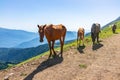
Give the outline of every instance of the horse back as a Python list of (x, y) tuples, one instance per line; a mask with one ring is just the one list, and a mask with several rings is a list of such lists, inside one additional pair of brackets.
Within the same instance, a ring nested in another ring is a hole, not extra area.
[(95, 22), (92, 26), (91, 31), (93, 33), (99, 33), (100, 31), (100, 24), (96, 23)]
[(60, 39), (60, 38), (65, 36), (66, 34), (66, 27), (64, 25), (60, 24), (61, 25), (49, 25), (45, 28), (44, 32), (45, 30), (45, 33), (46, 37), (50, 40), (55, 40)]

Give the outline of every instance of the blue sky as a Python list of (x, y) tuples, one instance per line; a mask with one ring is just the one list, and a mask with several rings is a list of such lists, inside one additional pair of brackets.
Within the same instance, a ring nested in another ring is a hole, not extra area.
[(38, 24), (42, 25), (43, 24), (64, 24), (67, 28), (67, 30), (76, 31), (80, 27), (84, 27), (86, 31), (90, 31), (91, 25), (96, 22), (100, 23), (101, 25), (102, 26), (115, 19), (120, 16), (120, 0), (0, 0), (0, 27), (14, 29), (20, 29), (35, 32), (38, 30), (37, 25)]

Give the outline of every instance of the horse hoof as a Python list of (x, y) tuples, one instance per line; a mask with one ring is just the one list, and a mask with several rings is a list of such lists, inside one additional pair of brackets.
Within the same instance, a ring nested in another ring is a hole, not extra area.
[(54, 58), (58, 55), (54, 55), (52, 57)]

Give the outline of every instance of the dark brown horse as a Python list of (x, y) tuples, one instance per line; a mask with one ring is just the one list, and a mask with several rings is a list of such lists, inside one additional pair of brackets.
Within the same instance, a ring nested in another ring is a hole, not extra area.
[(84, 28), (79, 28), (77, 34), (77, 46), (80, 46), (81, 42), (81, 40), (84, 46), (84, 32), (85, 34)]
[(60, 40), (61, 48), (61, 52), (60, 53), (62, 58), (63, 48), (64, 42), (67, 29), (66, 29), (64, 25), (61, 24), (57, 25), (49, 24), (51, 25), (40, 25), (42, 26), (37, 25), (39, 29), (38, 33), (39, 31), (40, 41), (41, 42), (43, 42), (44, 34), (46, 37), (49, 45), (50, 53), (49, 58), (50, 58), (52, 54), (52, 50), (55, 56), (56, 54), (56, 53), (54, 49), (54, 46), (55, 40)]
[(95, 42), (95, 41), (97, 37), (97, 43), (99, 43), (99, 38), (100, 28), (100, 24), (98, 23), (94, 23), (91, 28), (91, 36), (93, 44), (94, 46)]
[(115, 33), (116, 31), (117, 26), (114, 24), (112, 26), (112, 32)]

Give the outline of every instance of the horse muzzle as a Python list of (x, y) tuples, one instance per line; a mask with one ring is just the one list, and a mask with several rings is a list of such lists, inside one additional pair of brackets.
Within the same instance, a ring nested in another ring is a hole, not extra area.
[(40, 39), (40, 42), (43, 42), (43, 39)]

